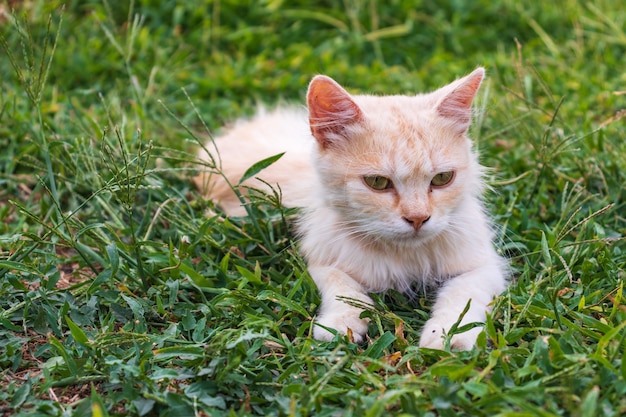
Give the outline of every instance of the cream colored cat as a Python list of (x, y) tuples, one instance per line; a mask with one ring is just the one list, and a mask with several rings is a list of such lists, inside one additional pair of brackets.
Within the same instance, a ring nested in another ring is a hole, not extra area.
[[(321, 292), (322, 301), (313, 335), (318, 340), (331, 340), (334, 330), (345, 335), (349, 328), (355, 341), (362, 341), (367, 333), (368, 321), (360, 317), (362, 310), (345, 299), (355, 299), (371, 305), (370, 292), (380, 292), (391, 288), (406, 292), (414, 285), (438, 289), (436, 301), (421, 336), (420, 346), (441, 349), (444, 345), (444, 335), (457, 321), (470, 300), (470, 308), (460, 323), (484, 322), (491, 300), (505, 288), (505, 264), (492, 247), (492, 232), (481, 201), (483, 187), (481, 168), (466, 133), (470, 123), (472, 102), (484, 76), (484, 70), (479, 68), (467, 76), (429, 94), (410, 96), (352, 96), (333, 80), (325, 76), (317, 76), (311, 81), (307, 96), (308, 110), (292, 108), (282, 108), (237, 124), (214, 142), (219, 150), (223, 173), (235, 185), (248, 167), (264, 158), (283, 152), (284, 156), (258, 176), (268, 183), (281, 185), (284, 205), (303, 207), (298, 222), (301, 252), (307, 260), (309, 272)], [(245, 211), (228, 185), (220, 176), (206, 173), (195, 178), (196, 183), (230, 215), (244, 215)], [(475, 327), (469, 331), (452, 336), (451, 347), (459, 349), (471, 349), (481, 328)], [(252, 178), (243, 185), (266, 189), (264, 183)]]

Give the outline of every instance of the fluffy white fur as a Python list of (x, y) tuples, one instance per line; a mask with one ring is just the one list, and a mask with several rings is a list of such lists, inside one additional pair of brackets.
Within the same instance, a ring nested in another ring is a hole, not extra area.
[[(285, 151), (284, 157), (258, 175), (266, 182), (281, 185), (285, 205), (303, 207), (298, 223), (301, 250), (307, 261), (310, 274), (320, 290), (322, 302), (314, 330), (315, 339), (331, 340), (333, 329), (345, 335), (350, 330), (356, 342), (365, 339), (368, 322), (360, 317), (362, 310), (344, 299), (356, 299), (368, 304), (373, 302), (367, 294), (393, 288), (404, 292), (416, 285), (438, 289), (437, 298), (421, 336), (420, 346), (443, 349), (444, 335), (458, 320), (469, 300), (472, 305), (460, 324), (484, 321), (492, 299), (505, 288), (505, 264), (492, 247), (492, 233), (481, 200), (482, 189), (481, 168), (466, 133), (471, 119), (471, 105), (485, 71), (479, 68), (467, 76), (429, 94), (413, 96), (352, 96), (330, 78), (319, 75), (312, 80), (307, 96), (308, 115), (305, 109), (282, 108), (237, 124), (216, 141), (224, 174), (235, 185), (248, 167), (266, 157)], [(195, 182), (231, 216), (245, 213), (228, 184), (217, 175), (201, 174)], [(471, 349), (480, 331), (479, 327), (452, 337), (452, 348)], [(386, 177), (392, 185), (384, 190), (373, 190), (363, 179), (372, 176)], [(443, 186), (433, 185), (435, 175), (454, 171), (453, 181)], [(266, 185), (253, 178), (244, 185), (261, 188)]]

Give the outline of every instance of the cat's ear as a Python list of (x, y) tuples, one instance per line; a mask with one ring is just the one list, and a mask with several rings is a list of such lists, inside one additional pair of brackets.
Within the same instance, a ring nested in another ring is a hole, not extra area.
[(437, 111), (439, 115), (451, 121), (458, 130), (463, 133), (469, 128), (471, 117), (471, 108), (473, 100), (480, 86), (485, 74), (485, 69), (479, 67), (468, 75), (460, 79), (441, 89), (445, 94), (443, 98), (438, 102)]
[(319, 75), (313, 78), (308, 88), (307, 98), (309, 113), (309, 120), (311, 131), (320, 146), (324, 149), (336, 142), (345, 139), (346, 127), (353, 124), (358, 123), (363, 120), (363, 115), (359, 107), (352, 99), (349, 93), (330, 77)]

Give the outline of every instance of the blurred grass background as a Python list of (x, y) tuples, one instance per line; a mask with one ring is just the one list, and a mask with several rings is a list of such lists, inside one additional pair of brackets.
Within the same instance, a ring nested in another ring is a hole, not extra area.
[[(624, 125), (626, 90), (626, 10), (618, 0), (538, 2), (524, 1), (247, 1), (28, 1), (0, 1), (0, 364), (0, 408), (2, 415), (245, 415), (614, 416), (626, 414), (626, 307), (623, 302), (626, 156)], [(355, 93), (410, 94), (435, 89), (481, 65), (487, 67), (488, 79), (481, 92), (472, 133), (493, 190), (486, 197), (499, 233), (498, 248), (511, 259), (514, 275), (510, 289), (498, 299), (483, 338), (473, 352), (437, 352), (416, 349), (420, 328), (428, 314), (428, 298), (410, 301), (395, 292), (379, 296), (367, 346), (357, 346), (342, 338), (321, 344), (308, 337), (319, 299), (279, 208), (259, 203), (248, 218), (226, 219), (192, 189), (189, 177), (206, 166), (195, 160), (195, 149), (223, 124), (254, 112), (259, 103), (303, 102), (307, 83), (314, 74), (327, 73)]]

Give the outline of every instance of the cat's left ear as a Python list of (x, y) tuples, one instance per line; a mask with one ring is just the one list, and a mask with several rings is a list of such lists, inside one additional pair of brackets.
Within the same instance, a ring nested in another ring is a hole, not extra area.
[(445, 94), (443, 98), (438, 102), (436, 109), (439, 115), (450, 120), (461, 133), (464, 133), (469, 127), (471, 119), (471, 109), (472, 103), (484, 77), (485, 73), (484, 68), (479, 67), (468, 75), (460, 79), (441, 89)]
[(329, 146), (337, 145), (346, 139), (346, 127), (363, 121), (363, 114), (359, 107), (353, 100), (349, 93), (330, 77), (319, 75), (313, 78), (309, 86), (307, 97), (309, 112), (309, 119), (311, 131), (313, 135), (322, 149), (328, 148)]

